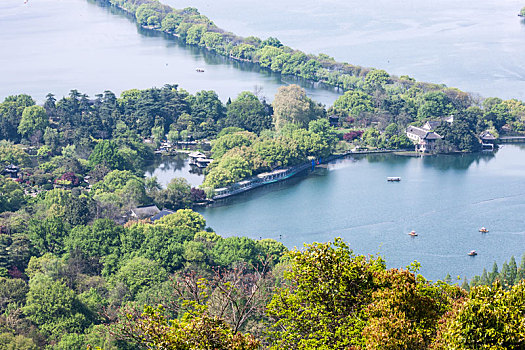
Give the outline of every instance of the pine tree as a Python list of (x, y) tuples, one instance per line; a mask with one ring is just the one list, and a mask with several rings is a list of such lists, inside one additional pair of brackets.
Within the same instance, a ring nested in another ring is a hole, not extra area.
[(481, 285), (480, 277), (479, 276), (475, 276), (471, 279), (470, 286), (471, 287), (475, 287)]
[(470, 291), (470, 287), (468, 282), (466, 278), (465, 276), (462, 284), (461, 287), (462, 288), (467, 291)]
[(511, 258), (508, 265), (509, 269), (509, 283), (511, 286), (515, 284), (516, 284), (517, 270), (517, 265), (514, 256), (511, 256)]
[(499, 272), (498, 267), (496, 262), (494, 262), (493, 266), (492, 271), (489, 275), (489, 284), (492, 284), (495, 280), (500, 279), (499, 276)]
[(517, 271), (516, 282), (517, 285), (517, 282), (522, 280), (525, 279), (525, 253), (522, 257), (520, 265)]
[(508, 265), (506, 262), (504, 262), (500, 273), (499, 274), (499, 279), (502, 285), (505, 289), (508, 289), (511, 285), (509, 278), (510, 273)]
[(479, 285), (490, 285), (491, 283), (490, 279), (486, 269), (484, 268), (480, 279), (479, 280)]

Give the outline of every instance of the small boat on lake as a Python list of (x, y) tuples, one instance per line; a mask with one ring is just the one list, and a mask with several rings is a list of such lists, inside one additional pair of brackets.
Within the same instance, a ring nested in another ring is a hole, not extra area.
[(408, 233), (408, 235), (413, 236), (418, 236), (418, 235), (413, 229), (412, 231)]
[(203, 72), (206, 71), (202, 68), (196, 68), (196, 71), (199, 72)]
[(478, 253), (474, 250), (472, 250), (466, 255), (472, 256), (476, 256), (477, 254)]
[(387, 177), (387, 181), (392, 182), (396, 182), (401, 181), (401, 178), (399, 177)]
[(490, 231), (484, 227), (481, 227), (479, 230), (479, 232), (486, 233)]

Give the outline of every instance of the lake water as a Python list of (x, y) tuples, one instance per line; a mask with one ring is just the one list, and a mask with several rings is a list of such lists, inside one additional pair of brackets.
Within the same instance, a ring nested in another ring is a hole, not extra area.
[(156, 176), (159, 183), (164, 189), (173, 178), (180, 177), (184, 178), (194, 187), (201, 185), (204, 179), (203, 173), (203, 169), (193, 166), (189, 164), (189, 159), (185, 153), (180, 153), (174, 156), (161, 156), (159, 155), (155, 156), (154, 162), (145, 169), (145, 176), (148, 177)]
[[(262, 94), (271, 101), (279, 86), (292, 82), (301, 84), (311, 97), (330, 106), (339, 95), (333, 88), (314, 89), (313, 84), (299, 81), (261, 70), (252, 65), (234, 62), (199, 49), (180, 46), (177, 41), (158, 33), (141, 29), (120, 12), (83, 0), (31, 0), (26, 4), (21, 0), (0, 0), (0, 42), (2, 46), (0, 57), (0, 102), (7, 96), (22, 93), (29, 94), (41, 102), (50, 91), (60, 98), (74, 88), (91, 96), (109, 89), (118, 95), (124, 90), (135, 88), (143, 89), (166, 84), (176, 84), (192, 93), (203, 90), (215, 90), (222, 100), (233, 99), (242, 91), (254, 91), (255, 86), (262, 88)], [(196, 72), (197, 67), (204, 67), (205, 73)]]
[[(338, 60), (360, 65), (385, 69), (392, 74), (412, 76), (419, 80), (445, 84), (487, 96), (525, 99), (525, 23), (516, 15), (524, 4), (521, 0), (480, 0), (475, 3), (450, 0), (430, 1), (408, 0), (399, 1), (383, 0), (362, 1), (356, 0), (278, 0), (254, 1), (163, 0), (176, 8), (194, 6), (220, 26), (241, 35), (276, 36), (288, 45), (306, 52), (330, 54)], [(20, 0), (1, 0), (0, 5), (0, 41), (2, 48), (0, 59), (0, 99), (12, 94), (27, 93), (41, 101), (49, 91), (60, 97), (75, 88), (92, 96), (108, 89), (118, 94), (123, 90), (175, 83), (193, 93), (204, 89), (217, 91), (224, 101), (244, 90), (253, 91), (255, 84), (263, 88), (263, 94), (271, 99), (280, 85), (294, 81), (248, 65), (236, 63), (198, 50), (179, 46), (176, 41), (139, 29), (123, 15), (84, 0), (31, 0), (26, 4)], [(311, 97), (329, 106), (339, 95), (332, 90), (312, 89), (310, 84), (303, 83)], [(195, 67), (203, 67), (207, 71), (202, 74), (196, 72)]]
[(255, 1), (229, 0), (222, 1), (200, 0), (164, 0), (170, 5), (179, 8), (190, 6), (196, 7), (221, 27), (243, 36), (256, 35), (262, 37), (275, 36), (287, 45), (311, 53), (326, 53), (341, 61), (368, 67), (380, 68), (397, 75), (409, 75), (421, 81), (441, 83), (470, 92), (478, 93), (486, 97), (492, 96), (525, 99), (525, 20), (516, 16), (525, 4), (522, 0), (482, 0), (476, 1), (436, 0), (344, 0), (275, 0)]
[[(525, 210), (525, 146), (505, 145), (495, 153), (429, 156), (416, 158), (389, 154), (360, 156), (338, 161), (305, 177), (297, 177), (285, 182), (253, 190), (221, 202), (217, 206), (200, 209), (208, 225), (224, 236), (243, 235), (256, 239), (271, 238), (279, 240), (289, 247), (302, 247), (304, 242), (325, 242), (339, 236), (345, 239), (357, 254), (382, 254), (390, 267), (403, 267), (416, 260), (422, 263), (422, 274), (431, 279), (444, 278), (446, 274), (471, 277), (482, 272), (483, 268), (490, 269), (495, 260), (500, 266), (513, 255), (519, 260), (525, 251), (525, 230), (523, 214)], [(386, 182), (388, 176), (399, 176), (403, 179), (398, 183)], [(491, 231), (487, 235), (477, 232), (483, 225)], [(466, 256), (473, 248), (480, 254), (475, 257)], [(406, 234), (412, 230), (418, 231), (419, 237), (411, 237)]]

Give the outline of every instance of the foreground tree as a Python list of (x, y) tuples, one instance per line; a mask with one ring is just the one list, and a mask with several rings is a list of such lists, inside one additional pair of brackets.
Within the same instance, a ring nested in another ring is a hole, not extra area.
[(285, 274), (286, 280), (283, 287), (274, 296), (268, 307), (268, 312), (274, 322), (270, 334), (271, 349), (347, 349), (353, 346), (364, 346), (361, 333), (365, 325), (364, 317), (365, 308), (371, 299), (373, 292), (379, 287), (374, 277), (376, 273), (386, 270), (381, 258), (367, 258), (363, 256), (355, 256), (346, 244), (340, 239), (336, 239), (334, 243), (306, 245), (305, 252), (295, 251), (290, 252), (291, 270)]
[(205, 349), (214, 350), (254, 350), (259, 348), (259, 343), (253, 336), (233, 331), (227, 323), (216, 317), (209, 316), (200, 311), (186, 314), (179, 320), (171, 320), (165, 316), (165, 310), (161, 305), (157, 307), (145, 306), (143, 314), (135, 315), (129, 313), (125, 315), (126, 319), (117, 326), (116, 334), (119, 338), (149, 349), (164, 349), (197, 350)]
[(521, 282), (508, 291), (504, 290), (498, 280), (491, 286), (483, 286), (471, 288), (468, 298), (459, 301), (454, 308), (444, 319), (438, 339), (432, 348), (436, 349), (492, 349), (496, 350), (503, 349), (525, 349), (525, 283)]
[(428, 349), (430, 345), (435, 339), (439, 320), (446, 312), (451, 310), (453, 302), (466, 294), (462, 289), (439, 282), (435, 284), (430, 283), (421, 276), (406, 270), (391, 269), (377, 274), (382, 288), (375, 292), (372, 297), (373, 301), (367, 306), (367, 324), (363, 331), (363, 335), (366, 345), (366, 349), (379, 349), (386, 350), (403, 349), (420, 350)]

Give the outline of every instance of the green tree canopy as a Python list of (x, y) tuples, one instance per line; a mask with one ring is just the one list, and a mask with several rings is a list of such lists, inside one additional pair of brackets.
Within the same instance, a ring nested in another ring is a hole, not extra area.
[(40, 331), (54, 339), (61, 337), (64, 333), (75, 332), (82, 332), (88, 323), (88, 320), (82, 306), (76, 298), (75, 292), (59, 281), (53, 281), (50, 277), (39, 274), (31, 279), (29, 286), (30, 286), (25, 307), (23, 309), (29, 319), (38, 326)]
[(49, 123), (47, 114), (44, 108), (40, 106), (31, 106), (24, 108), (20, 122), (18, 126), (18, 133), (26, 137), (33, 135), (35, 131), (39, 130), (43, 133)]
[(450, 115), (454, 111), (454, 107), (448, 96), (441, 92), (434, 92), (429, 92), (421, 96), (420, 100), (420, 104), (417, 117), (420, 119), (431, 118), (445, 117)]
[(13, 164), (22, 167), (26, 166), (30, 164), (30, 158), (26, 152), (25, 152), (17, 146), (3, 140), (0, 143), (0, 164), (5, 165)]
[(167, 186), (165, 190), (155, 192), (154, 197), (155, 201), (159, 207), (168, 208), (172, 210), (176, 210), (190, 207), (192, 204), (191, 190), (191, 186), (187, 180), (183, 178), (173, 178)]
[(43, 220), (32, 220), (29, 224), (27, 231), (27, 234), (40, 254), (50, 253), (59, 254), (64, 251), (64, 240), (69, 235), (70, 227), (61, 217), (51, 216)]
[(257, 262), (257, 256), (258, 252), (254, 241), (245, 237), (228, 237), (217, 242), (214, 246), (211, 252), (214, 262), (221, 266), (228, 267), (234, 263), (244, 261), (244, 262), (255, 263)]
[(110, 140), (103, 140), (96, 145), (93, 151), (89, 157), (89, 162), (92, 167), (98, 164), (102, 164), (106, 166), (111, 169), (125, 170), (126, 168), (125, 160), (119, 152), (119, 148), (118, 144), (114, 141)]
[(272, 128), (272, 119), (263, 104), (254, 94), (245, 91), (239, 94), (240, 95), (227, 106), (227, 117), (225, 121), (227, 126), (236, 126), (258, 134), (263, 130)]
[(335, 101), (333, 106), (336, 110), (345, 112), (347, 114), (358, 116), (364, 112), (372, 112), (373, 108), (371, 98), (368, 94), (360, 91), (347, 91)]
[(166, 280), (167, 276), (166, 271), (157, 263), (142, 257), (135, 257), (124, 264), (116, 273), (113, 278), (114, 283), (123, 283), (128, 289), (132, 298), (134, 296), (143, 289)]
[(279, 88), (272, 104), (274, 111), (273, 119), (276, 129), (279, 130), (287, 123), (293, 123), (305, 128), (307, 127), (309, 122), (322, 116), (325, 114), (324, 109), (318, 105), (312, 100), (306, 96), (306, 91), (297, 85), (293, 84), (292, 85), (284, 86)]
[(228, 150), (238, 147), (245, 146), (249, 146), (256, 140), (256, 135), (250, 132), (243, 131), (241, 132), (236, 132), (232, 134), (227, 134), (217, 139), (213, 144), (212, 148), (212, 152), (214, 159), (222, 157)]
[(20, 209), (25, 202), (25, 197), (24, 192), (20, 185), (16, 182), (6, 178), (0, 175), (0, 213), (7, 211), (15, 211)]
[(379, 288), (374, 276), (385, 269), (384, 262), (380, 259), (354, 255), (347, 245), (338, 238), (334, 243), (305, 245), (305, 251), (290, 251), (291, 269), (284, 276), (289, 282), (277, 292), (268, 306), (268, 311), (274, 323), (272, 327), (270, 341), (273, 349), (287, 348), (292, 349), (309, 349), (318, 348), (329, 349), (348, 348), (352, 346), (364, 346), (361, 333), (365, 325), (364, 318), (364, 308), (371, 299), (373, 292)]
[(3, 103), (0, 103), (0, 139), (10, 140), (17, 142), (20, 140), (18, 129), (23, 113), (26, 107), (34, 106), (35, 102), (29, 95), (17, 95), (15, 96), (10, 96), (5, 99)]
[(435, 349), (470, 349), (474, 348), (485, 349), (522, 349), (525, 345), (525, 325), (523, 321), (525, 317), (525, 283), (521, 282), (508, 291), (503, 290), (498, 281), (491, 286), (481, 286), (471, 288), (468, 299), (458, 302), (453, 310), (445, 319), (442, 325)]

